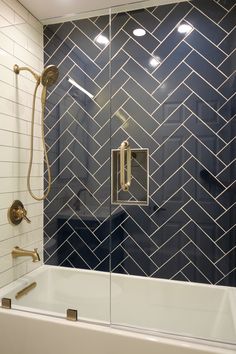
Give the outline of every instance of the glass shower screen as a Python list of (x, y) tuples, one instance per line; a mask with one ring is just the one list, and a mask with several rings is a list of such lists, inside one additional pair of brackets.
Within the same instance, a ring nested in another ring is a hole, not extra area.
[[(126, 12), (116, 8), (112, 11), (111, 24), (110, 62), (111, 84), (111, 149), (118, 150), (124, 140), (132, 149), (148, 151), (146, 171), (136, 151), (131, 156), (131, 186), (124, 190), (118, 180), (117, 184), (112, 183), (111, 219), (111, 324), (184, 336), (229, 342), (235, 342), (235, 328), (232, 317), (231, 290), (229, 286), (235, 286), (235, 253), (232, 242), (235, 224), (235, 195), (233, 191), (235, 146), (235, 104), (230, 98), (235, 87), (231, 75), (233, 71), (232, 62), (226, 60), (227, 56), (233, 49), (229, 37), (208, 19), (212, 17), (211, 5), (198, 1), (158, 6), (145, 2), (142, 9), (136, 10), (128, 7)], [(112, 165), (119, 176), (119, 158), (113, 157)], [(146, 203), (142, 204), (142, 196), (148, 194)], [(128, 174), (128, 157), (124, 162)], [(225, 31), (230, 31), (234, 24), (230, 24)], [(225, 10), (218, 8), (219, 12), (224, 16)], [(220, 49), (216, 46), (221, 42)]]

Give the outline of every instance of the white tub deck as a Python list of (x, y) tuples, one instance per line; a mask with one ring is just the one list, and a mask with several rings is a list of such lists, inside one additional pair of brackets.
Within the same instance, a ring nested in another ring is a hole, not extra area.
[(234, 349), (211, 347), (207, 345), (192, 343), (171, 339), (130, 332), (97, 325), (74, 322), (70, 322), (63, 319), (54, 318), (11, 310), (6, 310), (0, 309), (0, 324), (1, 328), (0, 335), (0, 354), (66, 354), (64, 353), (72, 354), (122, 354), (120, 353), (129, 354), (236, 354)]

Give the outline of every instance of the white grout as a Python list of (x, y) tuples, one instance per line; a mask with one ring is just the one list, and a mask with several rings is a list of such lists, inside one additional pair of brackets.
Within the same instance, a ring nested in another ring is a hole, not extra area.
[[(217, 138), (226, 145), (216, 154), (212, 153), (216, 158), (219, 153), (226, 147), (230, 144), (225, 142), (223, 138), (218, 135), (223, 128), (222, 126), (217, 133), (209, 126), (199, 117), (190, 109), (185, 105), (186, 100), (193, 94), (193, 91), (185, 82), (190, 75), (194, 72), (203, 80), (209, 85), (225, 100), (230, 101), (225, 97), (200, 75), (189, 65), (185, 61), (184, 63), (191, 69), (191, 73), (175, 88), (171, 95), (183, 84), (190, 90), (190, 93), (178, 107), (174, 109), (174, 111), (169, 114), (161, 124), (154, 119), (153, 116), (160, 106), (160, 104), (156, 99), (157, 108), (151, 114), (146, 111), (134, 98), (125, 91), (124, 86), (130, 78), (129, 73), (123, 68), (131, 57), (140, 67), (140, 64), (133, 58), (123, 49), (129, 40), (130, 36), (122, 29), (129, 20), (130, 16), (126, 21), (122, 28), (116, 33), (116, 36), (123, 31), (127, 35), (128, 35), (128, 39), (123, 43), (121, 48), (117, 51), (114, 57), (117, 56), (122, 49), (127, 57), (125, 61), (116, 73), (115, 76), (120, 72), (124, 71), (128, 76), (128, 77), (119, 89), (122, 92), (126, 92), (128, 98), (122, 103), (121, 107), (116, 110), (122, 109), (130, 118), (135, 121), (135, 117), (130, 117), (125, 110), (124, 106), (129, 99), (131, 99), (139, 106), (150, 116), (157, 127), (152, 134), (148, 133), (143, 126), (136, 122), (137, 126), (144, 131), (146, 135), (156, 143), (154, 144), (158, 144), (156, 140), (152, 137), (155, 133), (162, 125), (166, 124), (172, 115), (182, 106), (188, 109), (189, 114), (185, 121), (180, 124), (154, 151), (150, 157), (151, 158), (156, 151), (161, 147), (177, 132), (180, 127), (185, 127), (183, 128), (190, 132), (190, 136), (181, 144), (178, 147), (163, 163), (159, 164), (159, 167), (155, 169), (155, 170), (150, 177), (155, 184), (156, 182), (153, 178), (154, 173), (164, 167), (165, 163), (180, 149), (184, 149), (188, 152), (189, 156), (174, 173), (175, 174), (182, 169), (186, 172), (189, 178), (181, 187), (165, 200), (161, 204), (162, 206), (173, 198), (173, 196), (182, 190), (189, 196), (189, 200), (182, 205), (173, 215), (160, 226), (151, 219), (156, 212), (149, 214), (144, 207), (139, 206), (138, 208), (153, 222), (153, 225), (156, 225), (156, 229), (151, 235), (142, 228), (134, 219), (129, 213), (127, 208), (121, 206), (117, 206), (116, 210), (123, 209), (127, 213), (127, 217), (123, 220), (121, 224), (117, 226), (115, 230), (120, 227), (126, 232), (124, 226), (125, 222), (131, 220), (142, 230), (143, 236), (147, 237), (152, 243), (155, 249), (155, 251), (150, 255), (147, 254), (132, 237), (132, 235), (128, 235), (113, 251), (114, 252), (117, 248), (122, 247), (124, 254), (124, 259), (117, 265), (113, 271), (118, 267), (122, 267), (126, 273), (127, 271), (122, 265), (125, 261), (125, 260), (130, 258), (140, 269), (143, 272), (147, 275), (143, 270), (141, 266), (130, 256), (129, 251), (125, 250), (123, 243), (131, 237), (136, 246), (142, 250), (147, 256), (153, 264), (157, 269), (150, 275), (152, 276), (154, 274), (166, 264), (171, 260), (169, 259), (158, 268), (152, 261), (150, 257), (156, 252), (160, 249), (176, 235), (180, 230), (185, 233), (183, 230), (186, 225), (191, 222), (195, 223), (193, 219), (185, 212), (184, 207), (192, 200), (197, 203), (198, 207), (202, 209), (205, 214), (211, 219), (213, 223), (217, 225), (223, 230), (223, 228), (217, 223), (217, 219), (221, 217), (224, 213), (222, 214), (215, 220), (200, 206), (196, 200), (195, 200), (185, 191), (184, 186), (192, 179), (220, 206), (227, 212), (229, 210), (219, 203), (217, 199), (224, 193), (224, 191), (219, 194), (216, 198), (209, 193), (193, 176), (191, 176), (184, 166), (190, 159), (194, 158), (198, 163), (202, 164), (198, 159), (189, 152), (184, 145), (192, 136), (200, 143), (211, 153), (212, 152), (198, 137), (194, 135), (190, 129), (185, 126), (186, 121), (187, 121), (191, 114), (193, 114), (198, 118), (200, 123), (206, 126)], [(155, 234), (157, 230), (161, 230), (176, 214), (180, 212), (180, 211), (184, 212), (187, 216), (189, 220), (185, 224), (160, 247), (159, 248), (151, 238)], [(101, 165), (88, 150), (88, 154), (97, 162), (98, 166), (93, 176), (93, 178), (98, 182), (98, 188), (92, 193), (91, 193), (99, 205), (92, 213), (88, 205), (82, 201), (81, 202), (86, 209), (93, 215), (94, 219), (98, 221), (99, 225), (93, 230), (89, 231), (98, 239), (95, 233), (101, 225), (108, 221), (110, 216), (109, 213), (105, 219), (101, 221), (97, 218), (96, 214), (99, 210), (104, 205), (109, 202), (110, 197), (107, 197), (102, 203), (94, 196), (105, 183), (109, 182), (109, 177), (104, 179), (101, 184), (94, 176), (101, 170), (110, 159), (110, 155)], [(106, 128), (107, 122), (101, 126), (96, 122), (96, 118), (102, 111), (107, 104), (107, 103), (100, 107), (99, 106), (99, 111), (92, 117), (89, 113), (89, 117), (98, 125), (98, 130), (93, 135), (87, 132), (91, 139), (93, 139), (98, 145), (98, 149), (96, 152), (96, 157), (104, 145), (100, 146), (102, 145), (95, 139), (103, 129)], [(194, 267), (196, 267), (189, 258), (185, 255), (184, 251), (185, 244), (180, 251), (179, 249), (172, 258), (179, 252), (183, 251), (182, 252), (189, 261), (186, 265), (177, 271), (172, 277), (173, 278), (179, 273), (183, 275), (187, 280), (189, 280), (184, 273), (184, 269), (190, 264)], [(95, 61), (107, 47), (102, 49), (98, 47), (101, 51), (98, 55), (93, 61), (94, 63), (100, 70), (94, 79), (90, 78), (95, 84), (98, 76), (105, 70), (110, 69), (110, 65), (109, 63), (103, 68), (99, 68)], [(124, 124), (123, 124), (117, 128), (105, 142), (105, 144), (108, 144), (111, 138), (119, 131), (123, 132), (128, 138), (127, 133), (124, 128)], [(184, 62), (182, 60), (175, 69), (170, 72), (161, 85), (155, 77), (154, 80), (160, 85), (152, 92), (154, 93), (175, 71), (177, 71), (179, 66)], [(149, 196), (152, 201), (152, 196), (160, 190), (168, 180), (169, 182), (174, 175), (170, 175), (160, 186), (159, 184), (156, 190)], [(218, 113), (217, 111), (201, 98), (199, 99), (203, 102), (222, 119), (225, 123), (224, 127), (228, 124), (227, 120)], [(218, 47), (223, 40), (217, 45), (210, 40), (204, 35), (196, 29), (194, 29), (198, 32), (223, 53), (226, 55), (226, 60), (229, 56), (223, 51)], [(201, 54), (196, 51), (199, 55), (223, 75), (228, 80), (227, 76), (207, 59)], [(217, 245), (216, 241), (211, 240), (210, 236), (205, 233), (198, 224), (198, 226), (204, 233), (214, 244), (218, 249), (222, 251), (225, 257), (225, 252)], [(164, 63), (165, 61), (186, 38), (185, 36), (178, 44), (168, 55), (163, 62)], [(223, 274), (217, 267), (197, 245), (195, 245), (214, 266)], [(153, 96), (133, 78), (132, 79), (151, 97)], [(83, 146), (77, 137), (72, 136), (72, 140)], [(100, 261), (95, 268), (99, 267), (99, 265), (110, 255), (108, 255), (103, 259), (96, 258)], [(87, 189), (89, 189), (85, 182), (81, 181), (77, 176), (78, 181)], [(201, 273), (204, 277), (210, 284), (210, 280), (203, 274), (201, 270), (197, 268), (197, 271)], [(65, 113), (69, 113), (70, 116), (74, 119), (72, 115), (69, 111), (74, 103), (72, 103)], [(218, 175), (228, 167), (222, 160), (221, 162), (225, 167), (220, 171)], [(142, 46), (138, 42), (134, 40), (138, 45), (150, 55), (150, 53)], [(101, 245), (101, 241), (99, 240), (99, 245), (90, 251), (94, 252)], [(185, 58), (191, 54), (194, 50), (189, 44), (185, 42), (192, 50)], [(70, 187), (67, 185), (63, 188), (68, 188), (72, 191), (73, 195), (70, 200), (74, 197), (74, 193)], [(71, 161), (79, 159), (71, 152), (73, 157)], [(161, 104), (164, 105), (169, 98), (169, 95)], [(139, 143), (133, 138), (132, 138), (137, 146), (141, 147)], [(163, 19), (154, 30), (155, 31), (158, 27), (166, 19)], [(217, 241), (223, 237), (227, 233), (224, 229), (224, 234), (220, 236), (220, 237)], [(154, 51), (156, 51), (163, 42), (162, 40)], [(48, 205), (49, 205), (56, 199), (55, 195), (54, 198), (50, 201)], [(84, 109), (76, 102), (78, 109)], [(56, 127), (57, 121), (54, 126), (48, 131), (51, 131)], [(102, 31), (99, 27), (99, 31), (102, 32), (109, 26), (107, 25)], [(105, 239), (110, 237), (108, 229), (108, 235), (106, 235)], [(77, 125), (84, 130), (84, 129), (80, 123)], [(219, 89), (226, 81), (226, 80), (217, 88)], [(88, 169), (84, 166), (88, 173), (92, 173)], [(88, 268), (90, 268), (89, 264), (84, 261)], [(80, 68), (84, 73), (88, 77), (90, 76), (84, 72), (82, 68)], [(78, 65), (73, 61), (74, 65), (73, 68)], [(110, 82), (108, 80), (107, 87), (110, 86)], [(173, 32), (176, 28), (176, 26), (170, 31)], [(148, 71), (147, 73), (151, 78), (152, 76)], [(72, 212), (74, 212), (70, 206), (68, 206)], [(200, 96), (194, 92), (194, 94), (198, 97)], [(68, 130), (69, 126), (65, 129), (71, 134)], [(91, 40), (81, 29), (80, 30)], [(114, 118), (116, 112), (112, 114)], [(171, 11), (171, 12), (175, 9), (176, 5)], [(166, 38), (171, 34), (169, 32)], [(152, 71), (154, 73), (158, 68)], [(69, 166), (66, 166), (62, 172)], [(223, 183), (219, 182), (223, 187)], [(80, 218), (78, 214), (76, 214), (78, 218)], [(214, 23), (219, 27), (219, 24)], [(112, 95), (114, 96), (118, 91)], [(63, 97), (69, 93), (67, 92)], [(55, 140), (54, 144), (58, 142)], [(100, 89), (103, 90), (104, 86)], [(152, 202), (156, 205), (155, 201)], [(194, 242), (191, 239), (190, 242)], [(212, 19), (208, 18), (213, 22)], [(188, 13), (192, 11), (191, 9)], [(168, 13), (166, 17), (170, 14)], [(96, 23), (92, 22), (96, 25), (97, 27)], [(87, 57), (86, 53), (82, 52), (86, 55)], [(80, 220), (84, 223), (82, 219)], [(67, 258), (71, 257), (69, 255)], [(198, 11), (202, 11), (198, 9)], [(186, 14), (184, 17), (188, 15)], [(204, 14), (207, 18), (206, 14)], [(222, 65), (223, 61), (220, 65)]]

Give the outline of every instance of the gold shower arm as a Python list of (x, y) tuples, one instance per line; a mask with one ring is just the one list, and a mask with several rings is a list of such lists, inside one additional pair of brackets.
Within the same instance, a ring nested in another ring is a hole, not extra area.
[(20, 67), (16, 64), (15, 64), (13, 69), (16, 74), (19, 74), (21, 70), (22, 71), (27, 71), (31, 73), (34, 77), (37, 80), (35, 81), (40, 81), (40, 75), (39, 75), (33, 71), (33, 70), (28, 67)]
[[(124, 191), (129, 191), (129, 190), (131, 183), (131, 151), (130, 146), (128, 141), (123, 141), (120, 147), (120, 181), (121, 189)], [(125, 181), (125, 153), (126, 151), (126, 155), (127, 173), (127, 181)]]

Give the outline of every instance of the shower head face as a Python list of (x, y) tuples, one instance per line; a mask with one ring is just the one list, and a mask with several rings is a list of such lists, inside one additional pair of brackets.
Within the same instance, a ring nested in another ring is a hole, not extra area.
[(50, 65), (45, 68), (44, 69), (41, 76), (41, 81), (42, 85), (48, 87), (56, 83), (57, 80), (59, 75), (59, 71), (57, 67), (54, 65)]

